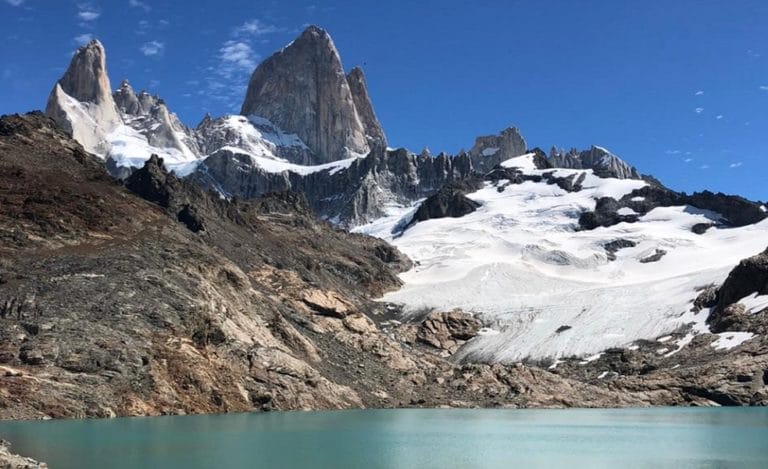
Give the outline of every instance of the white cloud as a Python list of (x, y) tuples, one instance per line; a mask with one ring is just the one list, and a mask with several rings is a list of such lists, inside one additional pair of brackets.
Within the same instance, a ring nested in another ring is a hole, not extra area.
[(695, 108), (694, 110), (697, 114), (701, 114), (704, 110), (704, 108), (700, 107)]
[(12, 6), (19, 6), (23, 4), (25, 0), (5, 0), (6, 2), (7, 3)]
[(94, 10), (89, 9), (85, 9), (78, 12), (77, 16), (82, 20), (88, 22), (98, 19), (101, 14), (101, 13)]
[(150, 5), (146, 2), (138, 0), (129, 0), (129, 6), (136, 8), (140, 8), (147, 12), (151, 10), (151, 9)]
[(78, 45), (84, 45), (88, 43), (93, 39), (93, 35), (89, 33), (85, 33), (75, 37), (74, 40)]
[(146, 56), (153, 56), (162, 55), (165, 49), (165, 44), (161, 42), (157, 41), (149, 41), (140, 47), (141, 52)]
[(759, 85), (759, 90), (764, 91), (768, 91), (768, 85), (761, 85), (760, 87)]
[(741, 162), (736, 162), (729, 165), (730, 168), (737, 168), (743, 165), (743, 163)]
[(284, 30), (273, 25), (267, 24), (258, 19), (251, 19), (235, 29), (233, 33), (236, 36), (256, 36), (256, 37), (283, 31)]
[(705, 170), (710, 168), (710, 166), (706, 164), (702, 165), (701, 164), (700, 169), (701, 169)]
[(723, 119), (724, 116), (722, 115), (718, 115), (717, 114), (716, 119), (719, 120)]
[(225, 65), (250, 71), (255, 67), (258, 56), (247, 42), (237, 41), (230, 40), (230, 41), (225, 42), (219, 51), (220, 53), (219, 58)]
[(691, 158), (686, 158), (683, 160), (685, 163), (689, 163), (693, 161), (693, 159)]
[(700, 96), (704, 94), (704, 91), (703, 90), (699, 90), (694, 93), (696, 97), (697, 96)]
[(676, 155), (682, 153), (678, 150), (667, 150), (664, 152), (668, 155)]

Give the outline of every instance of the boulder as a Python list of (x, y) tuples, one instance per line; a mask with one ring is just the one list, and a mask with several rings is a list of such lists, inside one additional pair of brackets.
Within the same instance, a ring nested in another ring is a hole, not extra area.
[(452, 353), (456, 351), (464, 342), (476, 336), (482, 324), (470, 314), (460, 311), (452, 311), (450, 312), (434, 312), (429, 314), (422, 322), (417, 331), (417, 340), (438, 349), (446, 350)]

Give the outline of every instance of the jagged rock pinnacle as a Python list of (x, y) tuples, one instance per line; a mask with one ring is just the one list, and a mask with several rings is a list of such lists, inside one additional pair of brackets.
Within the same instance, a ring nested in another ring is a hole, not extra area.
[(360, 67), (354, 67), (346, 76), (358, 114), (363, 124), (367, 136), (371, 144), (386, 147), (387, 144), (384, 132), (375, 114), (368, 92), (367, 85), (363, 71)]
[[(122, 122), (113, 99), (106, 67), (106, 55), (103, 45), (96, 39), (79, 48), (74, 55), (66, 72), (54, 87), (48, 99), (45, 113), (56, 121), (58, 125), (68, 132), (90, 152), (103, 156), (110, 149), (105, 135)], [(93, 126), (90, 122), (97, 122), (99, 126)], [(72, 104), (72, 98), (77, 102)]]

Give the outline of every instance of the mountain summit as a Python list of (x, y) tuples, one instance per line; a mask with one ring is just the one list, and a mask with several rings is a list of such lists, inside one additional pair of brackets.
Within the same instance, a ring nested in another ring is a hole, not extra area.
[(106, 55), (103, 45), (97, 40), (93, 40), (76, 51), (65, 74), (54, 86), (47, 103), (46, 114), (50, 116), (89, 151), (99, 155), (105, 155), (109, 149), (107, 134), (118, 126), (121, 122), (111, 91), (110, 83), (106, 68)]
[[(339, 54), (331, 38), (325, 30), (311, 25), (296, 40), (261, 63), (251, 76), (241, 114), (246, 116), (255, 115), (268, 119), (285, 131), (296, 134), (315, 154), (311, 161), (293, 161), (302, 164), (319, 164), (347, 158), (356, 154), (366, 154), (369, 149), (366, 133), (365, 122), (374, 127), (373, 132), (384, 137), (372, 111), (372, 106), (365, 92), (359, 91), (357, 101), (364, 109), (366, 119), (362, 119), (343, 69)], [(356, 90), (361, 89), (356, 79)]]

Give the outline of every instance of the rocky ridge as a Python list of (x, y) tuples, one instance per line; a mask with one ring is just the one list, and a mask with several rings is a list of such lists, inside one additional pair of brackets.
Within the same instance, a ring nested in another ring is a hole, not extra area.
[[(364, 224), (389, 213), (392, 208), (405, 207), (436, 192), (445, 184), (477, 173), (481, 176), (503, 161), (527, 152), (525, 141), (517, 128), (507, 128), (498, 135), (480, 136), (467, 154), (436, 156), (388, 149), (384, 131), (375, 114), (362, 69), (355, 67), (345, 75), (338, 52), (326, 30), (311, 25), (294, 41), (260, 64), (252, 75), (239, 116), (205, 117), (194, 130), (183, 125), (162, 99), (143, 91), (136, 93), (126, 80), (112, 93), (109, 88), (104, 47), (96, 40), (76, 51), (69, 68), (52, 92), (46, 113), (85, 146), (87, 150), (105, 158), (111, 174), (123, 179), (155, 153), (162, 157), (166, 166), (183, 176), (188, 175), (228, 197), (256, 197), (275, 190), (294, 190), (304, 192), (312, 208), (322, 217), (348, 227)], [(596, 169), (600, 174), (639, 178), (635, 170), (615, 156), (595, 147), (588, 151), (564, 156), (553, 154), (548, 165)], [(351, 158), (350, 162), (326, 171), (311, 166)], [(298, 167), (264, 164), (272, 161), (305, 165)]]
[[(0, 188), (6, 200), (0, 212), (0, 299), (0, 371), (0, 417), (5, 418), (96, 417), (283, 409), (424, 406), (494, 406), (631, 405), (642, 401), (524, 367), (454, 364), (435, 353), (413, 347), (382, 326), (389, 313), (386, 306), (369, 300), (400, 284), (396, 274), (410, 262), (381, 240), (339, 231), (313, 217), (302, 196), (283, 192), (248, 202), (225, 201), (167, 172), (159, 158), (152, 158), (122, 185), (112, 179), (97, 160), (40, 114), (0, 118)], [(562, 396), (558, 391), (563, 383), (572, 391)]]
[[(764, 369), (764, 339), (750, 341), (729, 354), (714, 354), (703, 337), (696, 356), (682, 350), (675, 361), (689, 360), (687, 367), (676, 367), (649, 351), (637, 353), (627, 369), (610, 368), (622, 376), (607, 381), (591, 374), (614, 354), (587, 366), (562, 364), (550, 370), (522, 365), (455, 363), (451, 355), (482, 330), (479, 322), (463, 312), (432, 312), (407, 324), (397, 321), (396, 306), (370, 301), (400, 283), (396, 274), (411, 265), (397, 250), (377, 239), (338, 231), (315, 218), (301, 194), (277, 193), (248, 202), (226, 201), (167, 171), (155, 156), (121, 185), (106, 174), (102, 164), (40, 114), (0, 118), (0, 189), (6, 198), (0, 213), (0, 299), (0, 370), (0, 414), (3, 418), (92, 417), (284, 409), (426, 406), (484, 406), (523, 407), (751, 404), (764, 404), (765, 386), (752, 379)], [(635, 365), (650, 356), (657, 360), (649, 367)]]

